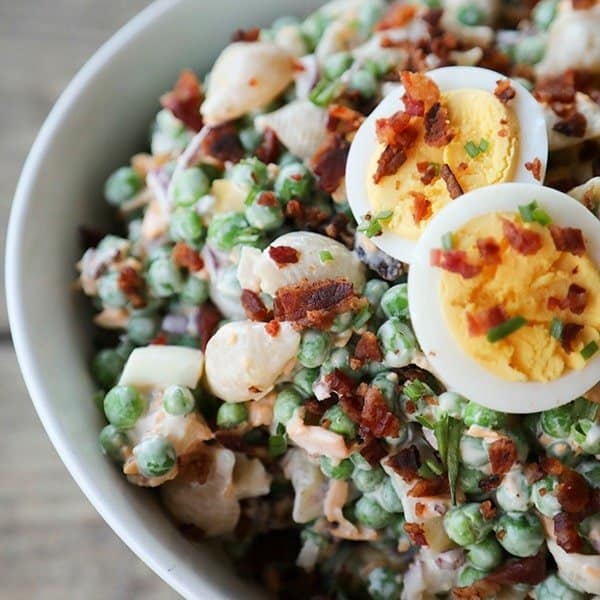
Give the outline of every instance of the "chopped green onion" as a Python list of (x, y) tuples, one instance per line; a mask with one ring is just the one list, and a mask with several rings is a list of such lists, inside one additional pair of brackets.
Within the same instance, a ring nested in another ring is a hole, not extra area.
[(546, 226), (552, 223), (551, 217), (542, 209), (538, 205), (536, 201), (534, 201), (527, 205), (518, 206), (521, 217), (524, 222), (536, 222), (543, 226)]
[(540, 225), (545, 226), (552, 224), (552, 219), (549, 214), (542, 209), (538, 207), (533, 210), (533, 220), (540, 224)]
[(388, 210), (378, 213), (375, 217), (376, 219), (381, 221), (382, 220), (386, 220), (392, 217), (394, 211)]
[(489, 145), (489, 141), (487, 139), (483, 138), (480, 140), (479, 147), (480, 148), (478, 148), (480, 152), (484, 152), (488, 149)]
[[(456, 486), (458, 481), (460, 448), (460, 441), (463, 429), (463, 421), (450, 417), (448, 413), (444, 413), (435, 425), (434, 432), (437, 441), (439, 454), (443, 465), (447, 471), (452, 503), (456, 505)], [(427, 465), (431, 468), (427, 460)]]
[(422, 415), (418, 415), (414, 417), (415, 421), (420, 424), (424, 428), (433, 430), (434, 428), (434, 423)]
[(321, 263), (329, 262), (334, 260), (333, 256), (330, 251), (326, 250), (322, 250), (324, 251), (320, 251), (319, 255)]
[(582, 349), (580, 353), (584, 360), (588, 360), (598, 351), (599, 347), (595, 341), (591, 341)]
[(331, 103), (341, 90), (341, 86), (339, 81), (329, 81), (323, 78), (313, 89), (309, 94), (309, 98), (312, 103), (320, 107), (325, 107)]
[(559, 341), (562, 339), (563, 328), (563, 324), (561, 320), (554, 316), (550, 324), (549, 330), (550, 336), (554, 338)]
[(443, 467), (437, 460), (431, 459), (427, 459), (425, 462), (426, 466), (434, 473), (437, 475), (441, 475), (443, 472)]
[(280, 456), (286, 452), (287, 448), (287, 441), (285, 435), (273, 435), (268, 438), (268, 451), (271, 456), (275, 457)]
[(465, 144), (464, 148), (467, 153), (471, 158), (475, 158), (480, 152), (480, 150), (475, 144), (473, 141), (469, 141)]
[(442, 236), (441, 241), (442, 248), (445, 250), (451, 250), (454, 246), (453, 234), (452, 232), (448, 232)]
[(369, 238), (382, 234), (382, 229), (381, 222), (390, 219), (394, 212), (389, 210), (378, 213), (375, 217), (366, 216), (364, 221), (358, 226), (357, 230), (364, 233)]
[(487, 333), (487, 338), (489, 342), (494, 343), (510, 335), (527, 324), (527, 320), (521, 316), (515, 316), (495, 327), (490, 329)]

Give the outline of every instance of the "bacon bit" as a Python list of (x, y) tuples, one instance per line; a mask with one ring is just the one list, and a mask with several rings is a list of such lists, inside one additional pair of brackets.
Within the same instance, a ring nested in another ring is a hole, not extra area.
[(542, 165), (541, 161), (538, 157), (534, 157), (533, 161), (529, 161), (525, 163), (525, 168), (532, 173), (533, 177), (538, 181), (541, 181), (541, 175)]
[(419, 117), (423, 117), (425, 113), (424, 102), (421, 100), (416, 100), (405, 93), (402, 98), (404, 105), (404, 114), (411, 116)]
[(458, 169), (463, 171), (468, 169), (468, 165), (466, 162), (462, 162), (458, 164)]
[(576, 71), (569, 69), (560, 75), (545, 78), (539, 81), (534, 90), (534, 95), (538, 101), (546, 103), (551, 105), (555, 103), (567, 104), (571, 105), (575, 102), (576, 86)]
[(272, 319), (272, 312), (268, 310), (264, 303), (258, 294), (248, 289), (243, 289), (241, 295), (241, 303), (248, 318), (253, 321), (259, 321), (264, 322)]
[(424, 516), (426, 509), (426, 505), (420, 502), (416, 502), (415, 505), (415, 514), (418, 518), (422, 518)]
[(414, 444), (405, 448), (396, 454), (389, 457), (387, 463), (391, 468), (407, 482), (412, 482), (418, 478), (418, 471), (421, 465), (419, 453), (417, 448)]
[(186, 268), (191, 272), (196, 272), (202, 270), (204, 266), (204, 262), (200, 254), (195, 250), (184, 242), (180, 241), (175, 244), (172, 251), (172, 260), (179, 268)]
[(575, 323), (565, 323), (563, 327), (561, 339), (561, 345), (565, 352), (570, 353), (574, 351), (573, 345), (580, 332), (583, 330), (583, 326)]
[(400, 77), (405, 90), (406, 96), (410, 97), (412, 102), (422, 102), (426, 112), (440, 100), (440, 90), (436, 83), (426, 75), (422, 73), (413, 73), (409, 71), (402, 71)]
[(591, 8), (595, 6), (597, 0), (572, 0), (572, 6), (574, 10), (586, 10)]
[(405, 404), (405, 409), (408, 414), (413, 414), (415, 413), (417, 409), (415, 404), (412, 400), (408, 400)]
[(117, 283), (119, 289), (124, 293), (135, 308), (140, 308), (145, 306), (146, 302), (143, 296), (144, 284), (144, 280), (134, 267), (126, 266), (120, 270)]
[(534, 231), (525, 228), (505, 218), (501, 218), (503, 228), (503, 232), (509, 244), (514, 250), (523, 255), (532, 255), (538, 252), (542, 245), (542, 239), (540, 235)]
[(276, 262), (279, 268), (284, 267), (289, 264), (296, 264), (299, 260), (300, 254), (298, 250), (292, 247), (286, 246), (269, 246), (269, 255), (274, 262)]
[(379, 465), (381, 459), (387, 454), (387, 450), (381, 440), (369, 435), (364, 436), (364, 444), (359, 448), (359, 452), (367, 461), (372, 467)]
[(424, 530), (422, 525), (417, 523), (408, 523), (408, 522), (403, 525), (404, 530), (409, 536), (413, 544), (421, 546), (426, 546), (428, 545)]
[(557, 298), (553, 296), (549, 297), (547, 303), (548, 310), (553, 310), (557, 309), (562, 310), (569, 309), (573, 314), (582, 314), (587, 304), (588, 294), (586, 289), (576, 284), (571, 284), (568, 289), (567, 296), (562, 299)]
[(323, 225), (321, 229), (324, 234), (333, 239), (342, 243), (350, 249), (353, 249), (354, 243), (354, 234), (350, 231), (349, 226), (350, 223), (347, 215), (340, 213), (336, 213), (328, 220), (330, 221)]
[(537, 585), (546, 578), (546, 561), (543, 551), (532, 557), (509, 559), (490, 574), (484, 579), (487, 581), (504, 585), (512, 585), (521, 583), (531, 585)]
[(273, 320), (272, 320), (265, 324), (265, 330), (269, 336), (273, 337), (277, 337), (279, 333), (280, 329), (280, 325), (279, 321)]
[(438, 175), (436, 165), (428, 163), (427, 161), (417, 162), (417, 170), (422, 176), (419, 180), (425, 185), (429, 185)]
[(516, 95), (516, 90), (512, 87), (510, 79), (503, 79), (498, 81), (497, 80), (497, 85), (494, 91), (494, 95), (505, 105), (509, 103)]
[(550, 225), (549, 229), (556, 249), (560, 251), (565, 251), (577, 256), (582, 256), (586, 251), (585, 241), (581, 230), (576, 228), (564, 228), (554, 225)]
[(255, 151), (255, 156), (265, 164), (275, 163), (281, 154), (282, 148), (281, 143), (274, 130), (268, 127), (267, 127), (264, 132), (262, 141)]
[(425, 219), (429, 219), (432, 215), (432, 210), (431, 203), (424, 194), (417, 192), (409, 192), (413, 197), (413, 205), (411, 210), (414, 222), (418, 224)]
[(168, 338), (166, 333), (162, 331), (157, 334), (155, 338), (149, 342), (149, 345), (167, 345), (168, 343)]
[(498, 136), (501, 137), (506, 137), (508, 136), (508, 132), (506, 129), (502, 129), (498, 131)]
[(379, 158), (377, 164), (377, 169), (373, 176), (373, 180), (376, 184), (380, 182), (382, 178), (396, 173), (398, 170), (407, 159), (407, 155), (405, 151), (389, 145), (385, 149)]
[(488, 449), (488, 453), (493, 474), (504, 474), (508, 472), (517, 459), (517, 449), (513, 440), (508, 438), (501, 438), (491, 444)]
[(440, 23), (441, 18), (443, 14), (443, 9), (439, 8), (431, 8), (421, 15), (421, 19), (431, 28), (434, 29), (438, 27)]
[(567, 468), (557, 459), (552, 457), (543, 457), (540, 461), (540, 467), (545, 473), (549, 475), (558, 476), (562, 474)]
[(382, 359), (382, 355), (376, 335), (369, 331), (362, 334), (355, 348), (354, 356), (361, 361), (368, 362), (374, 361), (379, 363)]
[(584, 137), (587, 125), (587, 119), (581, 112), (572, 112), (568, 117), (555, 123), (553, 126), (553, 130), (563, 135), (570, 137)]
[(460, 274), (465, 279), (469, 279), (478, 275), (481, 271), (481, 266), (469, 263), (466, 252), (459, 250), (454, 250), (432, 249), (430, 257), (430, 265), (439, 267), (447, 271)]
[(488, 309), (484, 309), (475, 313), (466, 313), (469, 335), (472, 337), (484, 335), (491, 329), (503, 323), (508, 320), (509, 316), (501, 305), (497, 305)]
[(232, 42), (255, 42), (259, 40), (260, 34), (260, 28), (256, 27), (245, 30), (243, 29), (238, 29), (232, 34), (231, 39)]
[(361, 429), (368, 431), (375, 437), (396, 437), (400, 429), (400, 423), (398, 419), (389, 409), (380, 390), (375, 387), (369, 387), (365, 396), (363, 408), (361, 415)]
[(497, 513), (497, 510), (493, 503), (489, 500), (486, 500), (481, 503), (480, 508), (480, 512), (482, 516), (483, 516), (485, 520), (489, 520), (494, 519)]
[(492, 236), (484, 238), (479, 238), (476, 243), (482, 261), (487, 264), (499, 264), (501, 261), (501, 257), (500, 253), (501, 249), (499, 244)]
[(328, 114), (326, 126), (328, 131), (342, 135), (347, 135), (357, 130), (361, 125), (365, 118), (361, 113), (343, 105), (337, 104), (331, 104), (328, 109)]
[(285, 214), (292, 219), (299, 228), (306, 229), (315, 229), (324, 223), (329, 219), (329, 214), (314, 206), (304, 206), (298, 199), (292, 199), (285, 205)]
[(544, 472), (541, 467), (538, 463), (530, 463), (525, 466), (524, 472), (527, 482), (531, 485), (536, 482), (540, 480), (544, 477)]
[(160, 98), (160, 102), (163, 107), (169, 109), (177, 119), (181, 120), (185, 125), (196, 132), (200, 131), (203, 125), (202, 118), (200, 114), (200, 107), (202, 100), (202, 91), (200, 82), (194, 73), (188, 69), (182, 71), (172, 91), (166, 93)]
[(207, 155), (221, 162), (230, 161), (237, 164), (244, 156), (244, 151), (239, 138), (237, 130), (233, 123), (229, 122), (213, 127), (209, 128), (201, 144), (202, 152)]
[(466, 587), (452, 588), (452, 598), (455, 600), (486, 600), (491, 597), (494, 597), (501, 589), (500, 583), (499, 584), (488, 581), (486, 577), (477, 581), (471, 585)]
[(398, 111), (388, 118), (380, 118), (376, 120), (376, 134), (377, 140), (383, 144), (396, 146), (398, 138), (409, 126), (411, 118), (406, 112)]
[(309, 398), (303, 405), (306, 411), (315, 418), (317, 422), (321, 419), (324, 413), (335, 404), (335, 400), (333, 397), (320, 401), (316, 400), (316, 398)]
[(428, 497), (445, 495), (449, 493), (449, 483), (446, 475), (441, 475), (431, 479), (420, 478), (408, 492), (408, 496), (413, 497)]
[(441, 168), (440, 174), (446, 185), (446, 187), (452, 199), (455, 199), (463, 194), (463, 190), (451, 169), (448, 165), (444, 163)]
[(559, 476), (559, 481), (556, 492), (557, 498), (564, 511), (568, 513), (579, 513), (584, 512), (590, 501), (591, 497), (591, 493), (590, 486), (582, 475), (571, 469), (565, 469)]
[(339, 186), (344, 178), (346, 162), (350, 146), (350, 144), (344, 136), (338, 134), (328, 135), (328, 137), (316, 152), (311, 161), (312, 166), (314, 173), (319, 177), (319, 185), (322, 190), (330, 194), (334, 192)]
[(260, 195), (257, 201), (256, 200), (257, 205), (275, 207), (279, 206), (278, 202), (277, 197), (274, 192), (270, 191), (262, 191)]
[(242, 433), (234, 430), (217, 430), (214, 434), (215, 439), (224, 447), (233, 451), (244, 452), (248, 450), (249, 445), (244, 438)]
[(216, 330), (219, 323), (223, 318), (220, 312), (210, 303), (205, 303), (199, 311), (196, 320), (196, 325), (201, 344), (200, 348), (204, 351), (208, 342)]
[[(349, 418), (358, 425), (360, 422), (363, 406), (363, 398), (357, 395), (352, 394), (340, 397), (339, 403)], [(362, 432), (364, 437), (365, 432)]]
[(356, 387), (354, 381), (349, 376), (339, 369), (336, 369), (324, 377), (324, 381), (331, 391), (335, 393), (340, 398), (352, 396)]
[(579, 518), (575, 515), (562, 512), (557, 514), (553, 517), (554, 533), (558, 545), (567, 553), (578, 553), (582, 551), (584, 545), (583, 540), (580, 536), (578, 530)]
[(480, 480), (478, 485), (480, 489), (483, 493), (487, 493), (492, 491), (497, 488), (500, 484), (501, 480), (500, 476), (492, 474), (492, 475), (487, 476)]
[(432, 105), (425, 115), (424, 121), (425, 129), (425, 143), (431, 146), (439, 148), (448, 145), (455, 135), (450, 125), (448, 110), (438, 102)]
[(417, 9), (415, 5), (395, 4), (390, 6), (380, 21), (376, 24), (375, 29), (378, 31), (403, 27), (414, 19), (416, 15)]

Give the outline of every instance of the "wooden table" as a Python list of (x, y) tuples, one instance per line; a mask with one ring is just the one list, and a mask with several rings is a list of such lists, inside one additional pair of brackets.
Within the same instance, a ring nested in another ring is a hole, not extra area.
[[(49, 442), (29, 400), (17, 366), (8, 331), (4, 294), (3, 260), (0, 267), (0, 395), (2, 406), (0, 421), (0, 451), (2, 470), (0, 489), (0, 600), (54, 600), (77, 599), (94, 600), (169, 599), (178, 597), (131, 552), (104, 523), (71, 479)], [(56, 98), (77, 70), (101, 43), (133, 15), (150, 2), (142, 0), (0, 0), (0, 228), (0, 244), (3, 256), (6, 223), (11, 200), (22, 163), (38, 129)]]

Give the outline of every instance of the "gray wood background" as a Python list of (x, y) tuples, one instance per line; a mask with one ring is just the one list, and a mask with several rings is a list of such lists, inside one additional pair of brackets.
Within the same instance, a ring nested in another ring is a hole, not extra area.
[[(4, 276), (2, 259), (0, 287), (0, 451), (2, 475), (0, 486), (0, 598), (8, 600), (123, 599), (170, 599), (178, 597), (132, 553), (103, 522), (67, 473), (46, 436), (29, 400), (17, 366), (8, 331), (4, 292)], [(147, 4), (149, 0), (0, 0), (0, 250), (3, 257), (6, 226), (12, 197), (22, 163), (39, 127), (58, 95), (82, 64), (113, 32)]]

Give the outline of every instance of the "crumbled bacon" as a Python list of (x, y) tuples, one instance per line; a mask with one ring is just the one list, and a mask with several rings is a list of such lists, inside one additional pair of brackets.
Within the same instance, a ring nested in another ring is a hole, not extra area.
[(451, 198), (454, 199), (460, 196), (464, 193), (462, 188), (454, 174), (448, 164), (443, 164), (440, 170), (440, 174), (445, 183)]
[(577, 90), (576, 81), (576, 72), (571, 69), (559, 75), (545, 78), (539, 81), (534, 90), (535, 97), (540, 101), (551, 105), (557, 103), (571, 105), (575, 102), (575, 95)]
[(559, 481), (556, 492), (556, 496), (564, 511), (568, 513), (579, 513), (584, 512), (590, 501), (591, 497), (591, 493), (590, 486), (582, 475), (571, 469), (565, 469), (559, 476)]
[(389, 117), (377, 119), (375, 124), (377, 140), (383, 144), (397, 146), (397, 142), (398, 136), (409, 127), (410, 121), (410, 117), (406, 112), (398, 111)]
[(572, 111), (567, 118), (558, 121), (552, 126), (553, 130), (563, 135), (570, 137), (584, 137), (587, 125), (587, 119), (581, 112)]
[(583, 330), (583, 325), (578, 324), (574, 323), (567, 323), (563, 325), (561, 339), (561, 343), (562, 347), (565, 351), (569, 353), (574, 351), (574, 347), (573, 345), (580, 332)]
[(322, 225), (319, 230), (327, 236), (340, 242), (350, 249), (352, 249), (354, 245), (354, 233), (349, 229), (350, 221), (347, 215), (340, 213), (336, 213)]
[(488, 451), (492, 472), (494, 474), (504, 474), (508, 472), (517, 459), (517, 449), (513, 440), (508, 438), (500, 438), (489, 446)]
[(331, 134), (325, 141), (316, 152), (312, 159), (312, 166), (314, 173), (319, 177), (319, 185), (322, 190), (331, 194), (338, 188), (344, 178), (346, 162), (350, 145), (345, 136), (337, 134)]
[(554, 533), (556, 538), (556, 542), (566, 553), (577, 553), (582, 551), (584, 545), (583, 540), (579, 534), (578, 530), (579, 518), (575, 515), (564, 512), (560, 512), (553, 517)]
[(130, 266), (125, 266), (120, 270), (117, 282), (118, 288), (124, 293), (135, 308), (142, 308), (146, 303), (143, 295), (144, 287), (144, 280), (137, 270)]
[(386, 447), (382, 441), (370, 435), (363, 435), (364, 442), (358, 451), (372, 467), (379, 465), (380, 460), (387, 454)]
[(404, 94), (402, 98), (404, 106), (404, 114), (409, 115), (407, 116), (423, 117), (425, 113), (424, 102), (421, 100), (416, 100), (407, 94)]
[(445, 495), (449, 493), (449, 483), (446, 475), (441, 475), (431, 479), (419, 478), (408, 493), (408, 496), (413, 497), (428, 497)]
[(279, 203), (276, 194), (272, 191), (262, 191), (256, 200), (256, 204), (261, 206), (278, 207)]
[(414, 222), (418, 225), (422, 221), (431, 217), (432, 213), (432, 208), (431, 203), (424, 194), (417, 192), (409, 192), (413, 197), (413, 203), (411, 211)]
[(245, 30), (243, 29), (238, 29), (232, 34), (231, 39), (232, 42), (255, 42), (259, 40), (260, 34), (260, 28), (256, 27)]
[(493, 503), (489, 500), (486, 500), (481, 503), (480, 508), (480, 512), (485, 520), (490, 520), (496, 518), (497, 510)]
[(501, 262), (501, 257), (500, 253), (501, 249), (499, 243), (491, 236), (489, 237), (477, 239), (476, 244), (480, 255), (483, 262), (487, 264), (497, 264)]
[(572, 6), (574, 10), (586, 10), (594, 7), (597, 1), (598, 0), (572, 0)]
[(149, 345), (167, 345), (168, 343), (168, 338), (166, 333), (162, 331), (160, 331), (149, 343)]
[(488, 581), (504, 585), (513, 585), (518, 584), (537, 585), (546, 578), (546, 561), (543, 551), (534, 556), (523, 558), (513, 558), (508, 560), (498, 567), (484, 579)]
[(448, 145), (453, 138), (455, 134), (450, 125), (449, 114), (447, 109), (438, 102), (432, 105), (425, 115), (424, 121), (425, 131), (425, 143), (431, 146), (439, 148)]
[(417, 523), (408, 523), (408, 522), (404, 524), (404, 528), (405, 532), (409, 535), (413, 544), (421, 546), (428, 546), (427, 541), (424, 530), (422, 525)]
[(268, 127), (267, 127), (264, 132), (262, 140), (255, 152), (256, 157), (265, 164), (275, 163), (281, 154), (282, 148), (281, 143), (274, 130)]
[(294, 264), (299, 261), (300, 253), (297, 249), (287, 246), (270, 246), (268, 251), (271, 258), (278, 266), (280, 268), (284, 267), (289, 264)]
[(494, 91), (494, 95), (504, 104), (508, 104), (516, 95), (515, 89), (513, 88), (509, 79), (503, 79), (498, 81), (497, 80), (497, 85)]
[(304, 402), (304, 407), (305, 411), (317, 419), (317, 423), (321, 419), (323, 415), (329, 408), (335, 404), (335, 398), (332, 397), (327, 399), (320, 401), (315, 398), (310, 398)]
[(249, 320), (256, 321), (263, 321), (261, 322), (269, 321), (272, 317), (272, 313), (267, 308), (258, 294), (253, 291), (248, 289), (243, 289), (241, 295), (241, 304)]
[(249, 445), (240, 431), (223, 429), (215, 431), (214, 435), (216, 440), (224, 447), (233, 451), (240, 452), (244, 452), (248, 450)]
[(356, 386), (353, 380), (345, 373), (339, 369), (335, 369), (334, 371), (324, 376), (324, 381), (328, 388), (340, 398), (353, 395)]
[(390, 6), (382, 18), (376, 25), (375, 29), (379, 31), (390, 29), (394, 29), (403, 27), (413, 20), (417, 12), (417, 8), (416, 5), (404, 4), (397, 3)]
[(355, 348), (354, 356), (360, 360), (368, 362), (372, 361), (379, 362), (382, 360), (382, 355), (376, 335), (369, 331), (362, 334)]
[(361, 428), (369, 432), (376, 437), (395, 437), (399, 434), (400, 424), (398, 419), (389, 409), (380, 390), (375, 387), (369, 387), (365, 396), (363, 408), (361, 415)]
[(363, 122), (365, 117), (361, 113), (341, 104), (333, 104), (329, 106), (326, 126), (328, 131), (343, 135), (347, 135), (357, 130)]
[(407, 159), (407, 155), (405, 151), (390, 145), (388, 145), (382, 153), (377, 162), (377, 167), (372, 179), (377, 185), (384, 177), (395, 174), (398, 170)]
[(563, 310), (568, 309), (575, 314), (581, 314), (587, 305), (588, 293), (586, 289), (574, 283), (569, 286), (566, 298), (559, 299), (553, 296), (549, 297), (547, 303), (548, 310)]
[(172, 260), (179, 268), (186, 268), (191, 272), (196, 272), (202, 270), (204, 266), (204, 262), (200, 254), (194, 249), (184, 242), (180, 241), (175, 244), (172, 251)]
[(559, 476), (564, 472), (566, 468), (561, 461), (556, 458), (545, 456), (540, 461), (540, 467), (546, 474), (555, 476)]
[(459, 250), (454, 250), (432, 249), (430, 257), (430, 262), (432, 266), (439, 267), (447, 271), (460, 274), (465, 279), (473, 278), (481, 272), (481, 266), (469, 263), (466, 252)]
[(407, 482), (411, 482), (418, 478), (418, 471), (421, 465), (419, 453), (417, 447), (414, 445), (404, 448), (397, 453), (388, 458), (387, 463), (391, 468)]
[(298, 200), (293, 198), (285, 205), (285, 214), (292, 219), (299, 228), (304, 229), (316, 229), (330, 219), (330, 214), (315, 206), (304, 205)]
[(166, 93), (160, 98), (160, 102), (163, 107), (169, 109), (177, 119), (181, 121), (189, 128), (197, 132), (201, 129), (203, 124), (200, 112), (200, 107), (202, 100), (202, 92), (201, 85), (196, 76), (191, 70), (183, 70), (180, 75), (172, 91)]
[(201, 143), (202, 151), (205, 154), (220, 162), (230, 161), (237, 164), (244, 156), (244, 151), (239, 138), (237, 130), (234, 124), (230, 122), (209, 128)]
[(435, 104), (439, 102), (440, 98), (440, 90), (436, 83), (426, 75), (422, 73), (414, 73), (404, 70), (401, 74), (401, 81), (404, 87), (406, 95), (414, 102), (419, 101), (423, 103), (426, 113)]
[(210, 303), (204, 303), (198, 313), (196, 320), (196, 324), (202, 350), (205, 350), (207, 343), (215, 332), (219, 323), (223, 317), (219, 311)]
[(501, 218), (503, 228), (503, 232), (509, 244), (514, 250), (523, 255), (532, 255), (538, 252), (542, 245), (542, 239), (540, 235), (534, 231), (525, 228), (508, 219)]
[(471, 337), (484, 335), (491, 329), (506, 321), (509, 317), (504, 308), (500, 304), (488, 309), (484, 309), (475, 313), (466, 313), (469, 334)]
[(422, 175), (420, 181), (425, 185), (429, 185), (438, 175), (438, 169), (437, 165), (425, 161), (417, 163), (417, 168), (418, 172)]
[(281, 328), (279, 321), (274, 320), (270, 320), (269, 322), (265, 324), (265, 332), (272, 337), (277, 337)]
[(577, 256), (581, 256), (585, 253), (586, 249), (585, 241), (581, 230), (576, 228), (564, 228), (554, 225), (550, 225), (549, 229), (556, 249), (560, 251), (565, 251)]
[(478, 485), (480, 490), (484, 493), (488, 493), (492, 491), (497, 488), (500, 484), (501, 480), (500, 476), (492, 474), (481, 479)]
[(501, 589), (501, 585), (487, 580), (487, 578), (482, 578), (469, 586), (463, 587), (457, 587), (452, 589), (452, 596), (453, 600), (487, 600), (495, 596)]
[(541, 177), (542, 165), (541, 161), (538, 157), (534, 157), (533, 161), (529, 161), (525, 163), (525, 168), (532, 173), (533, 176), (537, 181), (541, 181)]

